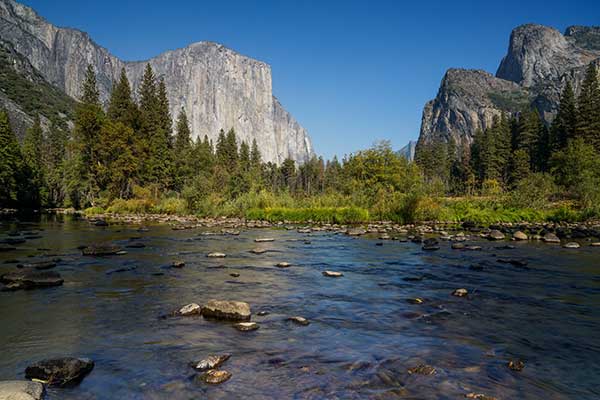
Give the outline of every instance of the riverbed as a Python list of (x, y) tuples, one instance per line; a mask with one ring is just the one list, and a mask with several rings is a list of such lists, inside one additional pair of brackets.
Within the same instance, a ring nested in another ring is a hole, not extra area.
[[(357, 399), (459, 399), (472, 392), (502, 399), (600, 399), (600, 248), (585, 244), (577, 250), (539, 242), (492, 242), (478, 238), (467, 243), (483, 247), (478, 251), (452, 250), (451, 242), (441, 241), (437, 251), (424, 251), (419, 243), (378, 239), (377, 235), (354, 237), (335, 232), (298, 233), (297, 229), (241, 229), (240, 235), (221, 235), (219, 229), (173, 230), (169, 225), (151, 225), (141, 230), (135, 225), (96, 226), (71, 218), (50, 217), (32, 222), (3, 222), (0, 226), (0, 240), (17, 230), (31, 237), (11, 251), (0, 252), (0, 275), (15, 269), (15, 263), (60, 258), (54, 270), (65, 279), (61, 287), (0, 293), (0, 380), (23, 379), (25, 367), (41, 359), (66, 356), (87, 357), (95, 361), (94, 370), (76, 387), (47, 389), (48, 399)], [(188, 303), (202, 304), (213, 298), (248, 302), (260, 330), (240, 333), (230, 323), (204, 319), (200, 316), (160, 318)], [(231, 353), (231, 358), (222, 366), (233, 375), (226, 383), (212, 386), (198, 382), (188, 364), (212, 354)], [(108, 242), (123, 247), (127, 254), (102, 257), (82, 256), (79, 246)], [(434, 374), (409, 373), (408, 369), (421, 365), (433, 366)], [(523, 360), (525, 367), (519, 372), (507, 367), (510, 360)], [(286, 318), (301, 315), (311, 322), (301, 327)], [(343, 277), (331, 278), (322, 275), (327, 270), (342, 272)], [(468, 289), (466, 298), (451, 295), (456, 288)], [(226, 258), (207, 258), (210, 252), (225, 252)], [(171, 268), (173, 261), (184, 261), (184, 268)], [(272, 242), (255, 243), (256, 238), (273, 238)], [(288, 268), (275, 267), (280, 262), (290, 263)], [(516, 265), (497, 260), (521, 260)], [(250, 253), (252, 249), (268, 250), (261, 254)]]

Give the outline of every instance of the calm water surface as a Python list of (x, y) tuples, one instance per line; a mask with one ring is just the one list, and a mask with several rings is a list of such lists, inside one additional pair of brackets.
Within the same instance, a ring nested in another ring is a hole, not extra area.
[[(59, 254), (63, 261), (55, 269), (65, 278), (65, 286), (41, 290), (0, 293), (0, 379), (23, 379), (25, 366), (42, 358), (66, 356), (91, 357), (97, 365), (90, 375), (76, 388), (48, 390), (49, 399), (359, 399), (461, 399), (468, 392), (484, 393), (502, 399), (600, 399), (600, 248), (583, 247), (577, 251), (544, 244), (515, 243), (515, 250), (496, 249), (497, 243), (481, 242), (484, 252), (453, 251), (446, 242), (438, 252), (423, 252), (418, 244), (390, 241), (376, 247), (377, 238), (355, 238), (329, 233), (302, 234), (284, 230), (243, 230), (239, 236), (201, 236), (202, 229), (175, 231), (166, 226), (150, 226), (150, 231), (140, 233), (132, 226), (93, 227), (84, 222), (49, 219), (42, 222), (0, 224), (0, 240), (11, 230), (30, 231), (42, 229), (41, 238), (29, 240), (14, 252), (0, 253), (0, 274), (15, 268), (5, 260), (34, 261), (45, 254)], [(205, 320), (201, 317), (158, 319), (162, 315), (193, 301), (201, 304), (211, 298), (247, 301), (261, 329), (248, 333), (237, 332), (230, 324)], [(188, 363), (212, 353), (232, 353), (224, 368), (233, 374), (231, 381), (212, 387), (196, 383)], [(81, 256), (76, 246), (109, 241), (125, 246), (131, 242), (144, 243), (146, 248), (127, 249), (127, 255), (96, 258)], [(407, 369), (423, 363), (433, 365), (438, 372), (432, 376), (409, 375)], [(524, 359), (526, 366), (522, 372), (512, 372), (505, 365), (512, 358)], [(528, 260), (526, 268), (496, 262), (501, 256)], [(284, 320), (296, 314), (311, 319), (308, 327), (296, 326)], [(474, 294), (468, 299), (451, 297), (450, 293), (461, 286)], [(322, 277), (322, 270), (343, 271), (344, 277), (336, 279)], [(226, 259), (207, 259), (206, 252), (226, 252)], [(187, 263), (183, 269), (167, 268), (174, 259)], [(260, 247), (274, 250), (261, 255), (250, 254), (249, 250)], [(274, 237), (273, 243), (253, 243), (257, 237)], [(425, 304), (408, 304), (407, 298), (424, 297)], [(285, 270), (273, 266), (280, 260), (294, 264)], [(255, 316), (261, 310), (270, 311), (268, 317)], [(483, 271), (470, 270), (471, 265), (483, 265)]]

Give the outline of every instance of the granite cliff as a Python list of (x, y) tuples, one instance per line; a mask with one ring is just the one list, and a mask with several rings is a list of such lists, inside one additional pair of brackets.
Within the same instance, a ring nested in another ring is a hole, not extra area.
[(112, 55), (108, 50), (95, 43), (88, 34), (75, 29), (56, 27), (38, 15), (30, 8), (11, 0), (0, 0), (0, 38), (20, 55), (49, 83), (55, 86), (74, 99), (79, 98), (81, 84), (87, 65), (92, 64), (96, 70), (101, 99), (107, 101), (112, 85), (117, 79), (121, 68), (125, 68), (135, 90), (139, 84), (144, 66), (149, 62), (156, 74), (165, 80), (172, 115), (174, 120), (182, 107), (186, 110), (194, 137), (207, 135), (215, 141), (220, 129), (234, 128), (239, 139), (251, 142), (255, 138), (265, 161), (280, 163), (288, 157), (301, 163), (313, 154), (312, 144), (306, 131), (281, 105), (273, 95), (271, 67), (265, 63), (243, 56), (217, 43), (207, 42), (194, 43), (184, 48), (166, 52), (149, 60), (137, 62), (125, 62)]
[(569, 27), (563, 35), (554, 28), (532, 24), (516, 27), (511, 35), (507, 54), (502, 60), (495, 76), (484, 71), (476, 70), (449, 69), (444, 77), (436, 98), (428, 102), (424, 108), (418, 145), (441, 141), (446, 142), (451, 138), (459, 145), (469, 145), (476, 130), (488, 127), (493, 117), (503, 112), (512, 113), (517, 112), (532, 104), (540, 113), (547, 123), (551, 122), (556, 112), (562, 90), (567, 81), (570, 81), (577, 91), (583, 78), (585, 70), (590, 63), (600, 64), (600, 27), (589, 27), (577, 26)]

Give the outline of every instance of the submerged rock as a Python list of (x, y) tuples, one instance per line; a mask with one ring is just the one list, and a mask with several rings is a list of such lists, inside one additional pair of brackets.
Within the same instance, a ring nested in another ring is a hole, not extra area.
[(576, 249), (580, 248), (580, 244), (576, 242), (568, 242), (562, 247), (569, 249)]
[(429, 251), (433, 251), (438, 250), (440, 249), (438, 240), (434, 238), (430, 238), (423, 241), (423, 243), (422, 250)]
[(308, 326), (310, 323), (311, 322), (307, 319), (303, 317), (299, 316), (295, 316), (287, 318), (287, 320), (292, 322), (298, 325), (304, 326)]
[(513, 370), (514, 371), (521, 371), (523, 370), (525, 365), (523, 361), (519, 359), (515, 359), (517, 360), (510, 360), (507, 365), (509, 369)]
[(468, 290), (463, 288), (460, 288), (453, 291), (452, 295), (458, 297), (466, 297), (468, 294)]
[(248, 321), (251, 317), (251, 310), (249, 304), (245, 302), (216, 300), (208, 300), (207, 304), (202, 307), (202, 315), (205, 317), (219, 319), (241, 321)]
[(5, 252), (12, 251), (16, 250), (16, 247), (11, 246), (11, 245), (0, 243), (0, 252)]
[(276, 239), (272, 238), (258, 238), (254, 239), (254, 242), (259, 243), (268, 242), (272, 242)]
[(56, 267), (56, 263), (52, 261), (40, 261), (38, 262), (19, 264), (18, 263), (17, 268), (33, 268), (39, 270), (45, 270), (50, 269)]
[(266, 249), (253, 249), (249, 251), (250, 253), (257, 254), (263, 254), (269, 251)]
[(34, 379), (48, 384), (52, 386), (66, 386), (78, 383), (88, 374), (94, 369), (94, 362), (86, 358), (68, 358), (49, 359), (38, 362), (26, 368), (25, 375), (27, 379)]
[(0, 276), (0, 282), (6, 284), (5, 290), (11, 290), (30, 289), (48, 287), (58, 286), (62, 285), (64, 281), (60, 275), (53, 271), (40, 271), (33, 269), (23, 269), (3, 274), (5, 275)]
[(465, 395), (465, 398), (469, 399), (480, 400), (498, 400), (494, 397), (488, 396), (484, 394), (473, 393), (469, 393)]
[(14, 380), (16, 381), (0, 381), (0, 400), (42, 400), (44, 393), (44, 387), (40, 382), (20, 381)]
[(466, 245), (463, 243), (452, 243), (451, 248), (455, 250), (461, 250), (465, 249)]
[(366, 234), (368, 232), (364, 229), (360, 228), (353, 228), (355, 229), (350, 229), (346, 231), (346, 234), (349, 236), (361, 236)]
[(233, 326), (239, 331), (246, 332), (258, 330), (261, 327), (255, 322), (243, 322), (239, 323), (237, 323)]
[(97, 244), (95, 245), (88, 246), (82, 249), (82, 254), (86, 256), (100, 256), (113, 255), (117, 255), (123, 250), (119, 246), (110, 244)]
[(231, 277), (240, 277), (240, 273), (234, 272), (229, 274)]
[(171, 267), (176, 268), (183, 268), (185, 266), (185, 262), (183, 261), (177, 260), (179, 261), (173, 261), (171, 265)]
[(199, 361), (191, 363), (191, 367), (199, 371), (205, 371), (218, 368), (230, 358), (231, 354), (227, 354), (215, 355), (211, 355)]
[(501, 263), (510, 264), (519, 267), (524, 267), (528, 265), (528, 262), (525, 260), (517, 259), (513, 259), (501, 258), (496, 260)]
[(322, 272), (322, 275), (328, 277), (338, 278), (343, 276), (343, 273), (335, 271), (331, 271), (327, 270)]
[(199, 380), (208, 384), (220, 384), (230, 379), (232, 374), (227, 371), (221, 370), (216, 370), (212, 369), (207, 371), (204, 373), (198, 376)]
[(560, 243), (560, 238), (559, 240), (558, 236), (553, 233), (547, 233), (543, 236), (542, 240), (547, 243)]
[(420, 304), (424, 303), (424, 300), (422, 298), (418, 298), (419, 297), (415, 298), (411, 298), (407, 299), (407, 302), (411, 304)]
[(409, 374), (432, 375), (435, 374), (437, 370), (433, 367), (429, 365), (422, 364), (417, 366), (410, 368), (407, 370)]

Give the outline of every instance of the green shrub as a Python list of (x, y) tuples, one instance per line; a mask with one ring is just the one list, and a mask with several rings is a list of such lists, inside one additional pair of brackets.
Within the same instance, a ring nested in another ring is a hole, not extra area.
[(166, 198), (161, 200), (158, 204), (153, 207), (152, 211), (156, 213), (165, 214), (182, 215), (186, 213), (187, 209), (187, 202), (183, 199), (176, 198), (170, 197), (172, 198)]
[(541, 209), (548, 208), (552, 199), (557, 194), (557, 188), (551, 175), (543, 173), (534, 173), (519, 181), (514, 191), (510, 195), (508, 204), (517, 208), (526, 208)]
[(115, 199), (107, 210), (107, 212), (117, 214), (123, 214), (150, 213), (154, 205), (152, 201), (144, 199)]
[(88, 216), (93, 215), (102, 214), (104, 213), (104, 209), (101, 207), (95, 206), (97, 207), (91, 207), (87, 208), (84, 210), (84, 214)]

